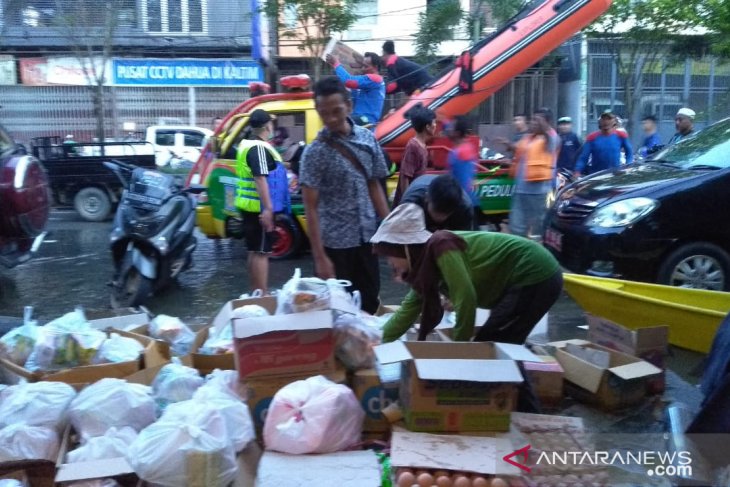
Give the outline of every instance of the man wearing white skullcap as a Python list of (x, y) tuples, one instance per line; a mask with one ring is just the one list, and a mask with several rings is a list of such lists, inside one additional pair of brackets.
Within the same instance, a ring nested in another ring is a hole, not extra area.
[(694, 129), (693, 124), (696, 114), (694, 110), (685, 107), (680, 109), (675, 116), (675, 126), (677, 131), (675, 134), (670, 140), (668, 145), (672, 145), (681, 141), (689, 137), (694, 134)]

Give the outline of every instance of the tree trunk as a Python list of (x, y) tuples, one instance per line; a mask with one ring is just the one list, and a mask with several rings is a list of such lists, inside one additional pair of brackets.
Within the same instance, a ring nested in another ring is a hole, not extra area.
[(103, 85), (98, 84), (93, 87), (92, 99), (94, 107), (93, 108), (94, 114), (96, 121), (96, 136), (99, 142), (102, 143), (101, 148), (101, 154), (104, 155), (104, 148), (103, 143), (105, 139), (104, 114), (104, 98)]

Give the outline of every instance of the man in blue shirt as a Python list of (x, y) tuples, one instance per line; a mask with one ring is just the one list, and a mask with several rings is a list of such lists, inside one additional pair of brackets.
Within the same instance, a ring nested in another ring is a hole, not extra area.
[(362, 75), (352, 75), (340, 63), (338, 58), (332, 54), (327, 55), (327, 62), (335, 69), (335, 73), (351, 92), (353, 103), (352, 117), (359, 126), (368, 125), (372, 127), (381, 119), (385, 97), (385, 84), (383, 78), (378, 74), (381, 64), (380, 56), (371, 52), (365, 52), (364, 57)]
[(566, 169), (572, 171), (574, 170), (577, 158), (581, 148), (582, 143), (580, 139), (572, 130), (572, 119), (569, 117), (561, 117), (558, 121), (558, 131), (561, 142), (557, 165), (557, 169)]
[[(575, 176), (578, 177), (608, 169), (619, 167), (621, 162), (621, 150), (625, 153), (626, 164), (631, 164), (633, 160), (633, 151), (625, 131), (616, 130), (616, 116), (611, 113), (603, 113), (599, 120), (599, 131), (593, 132), (587, 136), (575, 168)], [(587, 166), (590, 158), (591, 166)]]
[(643, 157), (645, 157), (652, 153), (655, 147), (661, 146), (661, 141), (657, 129), (657, 119), (652, 115), (647, 115), (642, 120), (642, 126), (645, 136), (641, 147), (638, 153)]

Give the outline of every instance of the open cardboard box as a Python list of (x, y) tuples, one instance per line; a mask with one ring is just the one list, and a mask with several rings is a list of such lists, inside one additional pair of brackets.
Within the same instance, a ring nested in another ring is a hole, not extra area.
[(514, 448), (510, 440), (506, 438), (499, 437), (460, 435), (442, 435), (412, 432), (398, 427), (394, 427), (391, 444), (391, 464), (393, 468), (404, 468), (452, 471), (486, 475), (520, 476), (520, 470), (502, 460), (504, 456), (512, 452)]
[(238, 319), (233, 319), (236, 368), (242, 380), (259, 377), (269, 377), (308, 374), (314, 375), (332, 373), (335, 369), (333, 321), (332, 311), (326, 310), (284, 315), (277, 315), (265, 317)]
[[(669, 326), (654, 326), (632, 330), (605, 318), (586, 313), (588, 324), (588, 340), (593, 343), (634, 356), (643, 359), (661, 369), (665, 369), (665, 358), (668, 348)], [(650, 393), (660, 393), (664, 391), (665, 385), (665, 377), (663, 373), (649, 380), (648, 384)]]
[(137, 340), (144, 346), (144, 351), (138, 360), (117, 363), (81, 366), (58, 371), (31, 371), (13, 363), (6, 359), (0, 358), (0, 365), (5, 369), (6, 375), (17, 380), (23, 379), (29, 382), (48, 381), (58, 381), (66, 383), (78, 389), (104, 378), (118, 378), (122, 379), (146, 367), (152, 367), (169, 361), (169, 350), (153, 339), (129, 332), (117, 329), (105, 329), (108, 334), (114, 333)]
[(385, 432), (390, 430), (390, 423), (382, 413), (383, 409), (396, 402), (398, 398), (398, 383), (383, 384), (376, 369), (365, 369), (355, 372), (351, 377), (351, 387), (366, 414), (363, 425), (363, 431), (368, 433), (381, 432)]
[(575, 399), (595, 405), (606, 410), (614, 410), (635, 405), (645, 399), (648, 380), (661, 374), (662, 370), (655, 366), (636, 357), (582, 340), (569, 340), (547, 344), (556, 348), (556, 357), (563, 368), (567, 385), (578, 386), (569, 388), (570, 393)]
[(134, 487), (138, 484), (139, 480), (134, 471), (124, 457), (73, 463), (67, 463), (68, 452), (79, 446), (73, 428), (69, 425), (64, 433), (56, 465), (57, 469), (55, 480), (57, 485), (64, 486), (75, 482), (109, 478), (114, 479), (121, 487)]
[(552, 408), (558, 407), (561, 403), (563, 398), (563, 388), (564, 372), (559, 362), (554, 357), (545, 355), (538, 355), (542, 362), (524, 362), (523, 367), (525, 376), (543, 407)]
[(54, 487), (55, 481), (56, 466), (54, 462), (47, 460), (17, 460), (19, 461), (0, 462), (0, 479), (10, 479), (21, 480), (16, 477), (24, 475), (29, 483), (30, 487)]
[(373, 487), (381, 485), (381, 476), (379, 462), (374, 452), (370, 450), (348, 451), (325, 454), (299, 455), (293, 455), (269, 451), (264, 452), (259, 464), (256, 479), (256, 487), (302, 487), (306, 486), (329, 487)]
[[(524, 380), (516, 362), (525, 360), (539, 362), (539, 358), (523, 346), (508, 344), (484, 342), (405, 342), (398, 341), (374, 347), (378, 363), (378, 371), (384, 384), (399, 382), (399, 397), (407, 428), (414, 431), (453, 432), (478, 431), (504, 431), (509, 429), (510, 414), (517, 406), (518, 386)], [(399, 377), (394, 372), (394, 365), (400, 367)]]

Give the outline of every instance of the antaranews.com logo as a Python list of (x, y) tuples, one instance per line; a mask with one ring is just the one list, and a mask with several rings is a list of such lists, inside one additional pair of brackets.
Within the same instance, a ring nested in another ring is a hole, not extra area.
[[(534, 467), (557, 467), (563, 469), (567, 467), (579, 467), (636, 466), (645, 467), (648, 476), (673, 477), (692, 477), (693, 473), (691, 451), (656, 451), (652, 450), (634, 451), (563, 451), (559, 452), (531, 451), (531, 445), (527, 445), (504, 456), (503, 460), (527, 473), (531, 473)], [(536, 457), (533, 463), (532, 457)]]

